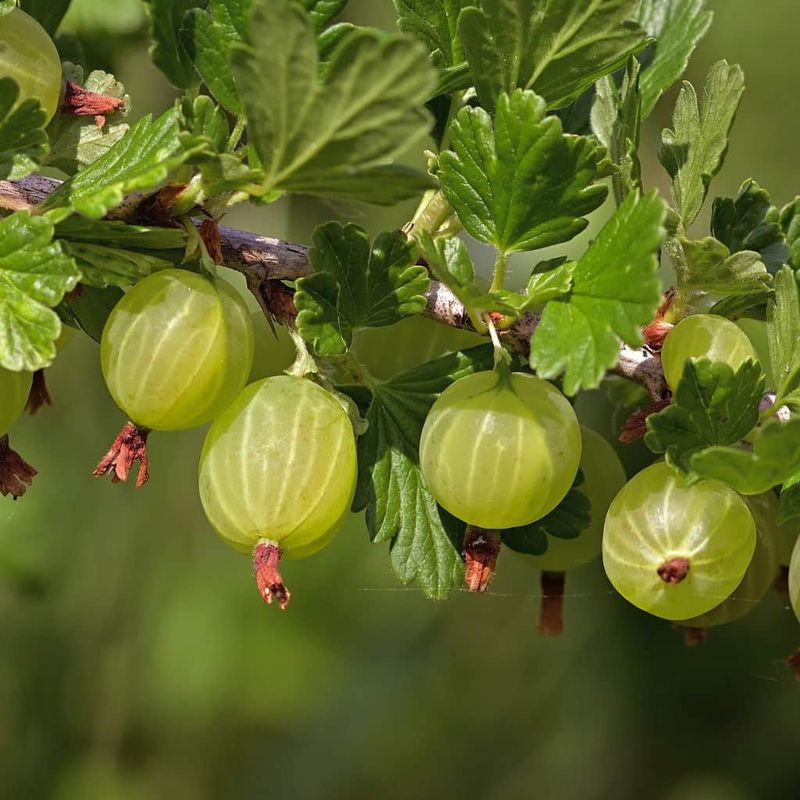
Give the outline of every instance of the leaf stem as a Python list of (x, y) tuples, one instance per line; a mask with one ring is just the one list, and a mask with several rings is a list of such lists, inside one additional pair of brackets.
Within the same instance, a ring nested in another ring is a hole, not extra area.
[(231, 153), (234, 151), (242, 137), (242, 136), (246, 122), (244, 115), (239, 114), (237, 118), (226, 145), (226, 152)]
[(507, 255), (505, 251), (498, 251), (498, 255), (494, 264), (492, 281), (490, 289), (491, 292), (499, 291), (503, 289), (505, 283), (507, 268)]

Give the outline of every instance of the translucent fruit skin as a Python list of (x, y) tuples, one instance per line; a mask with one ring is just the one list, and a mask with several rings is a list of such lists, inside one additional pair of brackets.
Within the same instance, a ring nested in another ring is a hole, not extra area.
[(581, 457), (581, 438), (578, 420), (568, 400), (550, 384), (532, 375), (517, 373), (502, 378), (494, 370), (471, 375), (452, 384), (434, 403), (425, 421), (420, 442), (420, 462), (426, 482), (435, 499), (448, 511), (469, 524), (491, 529), (505, 529), (530, 523), (550, 512), (564, 497), (574, 481)]
[(101, 340), (101, 365), (108, 388), (117, 405), (139, 426), (162, 431), (186, 429), (204, 424), (219, 415), (233, 400), (245, 384), (252, 364), (254, 333), (248, 309), (236, 291), (223, 281), (214, 282), (200, 275), (183, 270), (169, 269), (154, 274), (137, 283), (113, 309), (106, 323)]
[(15, 80), (20, 90), (19, 102), (35, 97), (40, 101), (49, 122), (57, 111), (62, 81), (61, 62), (56, 47), (43, 27), (35, 19), (18, 8), (0, 16), (0, 78), (8, 77)]
[(0, 436), (6, 434), (10, 428), (23, 412), (29, 395), (32, 381), (32, 373), (10, 371), (0, 367)]
[(791, 560), (789, 572), (789, 591), (792, 607), (797, 618), (800, 622), (800, 539), (798, 539), (794, 548)]
[[(737, 493), (721, 482), (707, 481), (690, 486), (665, 463), (659, 462), (643, 470), (624, 486), (609, 508), (603, 534), (603, 563), (608, 578), (619, 593), (638, 608), (668, 620), (686, 620), (708, 612), (729, 596), (740, 583), (753, 556), (756, 542), (755, 523), (746, 503)], [(689, 559), (690, 568), (684, 579), (676, 583), (666, 583), (658, 574), (658, 567), (675, 558)]]
[(707, 358), (713, 361), (724, 362), (736, 370), (748, 359), (758, 361), (756, 351), (745, 333), (734, 323), (720, 316), (705, 314), (697, 314), (688, 317), (679, 322), (666, 337), (661, 354), (665, 378), (670, 388), (675, 389), (682, 376), (686, 361), (691, 358)]
[(777, 523), (778, 499), (772, 491), (759, 495), (744, 498), (755, 520), (757, 537), (754, 554), (741, 582), (726, 600), (705, 614), (684, 623), (688, 627), (705, 628), (728, 623), (744, 617), (753, 610), (765, 596), (773, 584), (778, 571), (783, 540), (782, 533)]
[(357, 470), (355, 441), (352, 426), (347, 415), (338, 401), (322, 388), (308, 380), (284, 375), (264, 379), (248, 386), (210, 428), (202, 450), (199, 469), (199, 487), (202, 504), (209, 521), (222, 538), (236, 549), (248, 552), (262, 538), (277, 542), (286, 557), (302, 558), (313, 554), (325, 546), (341, 525), (350, 507), (355, 490)]
[(562, 572), (577, 568), (592, 561), (600, 555), (602, 548), (602, 537), (605, 518), (610, 503), (626, 482), (626, 473), (612, 445), (605, 438), (582, 425), (582, 452), (580, 467), (584, 480), (576, 489), (587, 497), (591, 504), (591, 519), (589, 527), (581, 531), (578, 537), (570, 540), (547, 535), (548, 548), (541, 556), (523, 556), (525, 560), (544, 571)]

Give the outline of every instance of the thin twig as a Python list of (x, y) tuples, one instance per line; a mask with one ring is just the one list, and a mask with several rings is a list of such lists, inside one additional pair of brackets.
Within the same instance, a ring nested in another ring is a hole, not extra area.
[[(219, 225), (219, 231), (224, 265), (244, 273), (248, 286), (263, 305), (264, 296), (261, 288), (267, 281), (292, 280), (311, 274), (312, 270), (306, 246)], [(643, 348), (637, 349), (623, 344), (620, 349), (619, 361), (610, 373), (642, 385), (654, 400), (661, 400), (668, 395), (660, 358)], [(31, 176), (18, 181), (0, 181), (0, 208), (16, 211), (37, 206), (59, 185), (59, 181), (39, 176)], [(447, 286), (432, 279), (428, 295), (428, 301), (424, 316), (458, 329), (474, 330), (465, 307)], [(536, 315), (527, 313), (502, 334), (504, 343), (525, 357), (529, 354), (531, 338), (539, 321)], [(135, 217), (140, 208), (141, 195), (130, 195), (111, 215), (115, 219), (146, 222)]]

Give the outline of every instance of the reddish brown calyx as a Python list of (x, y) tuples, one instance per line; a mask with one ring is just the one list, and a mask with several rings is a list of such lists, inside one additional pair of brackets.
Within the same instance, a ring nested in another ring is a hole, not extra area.
[(795, 653), (788, 657), (786, 660), (787, 665), (793, 670), (796, 679), (800, 682), (800, 647)]
[(252, 559), (254, 575), (259, 592), (264, 601), (270, 605), (274, 598), (282, 610), (286, 610), (291, 598), (291, 594), (284, 584), (279, 571), (279, 565), (281, 557), (281, 550), (278, 544), (267, 540), (261, 540), (255, 546)]
[(647, 431), (646, 421), (651, 415), (659, 412), (671, 404), (671, 400), (666, 399), (657, 401), (649, 405), (634, 412), (626, 421), (619, 436), (619, 441), (626, 444), (637, 440), (643, 438)]
[(136, 488), (141, 488), (149, 479), (149, 465), (146, 446), (149, 429), (136, 427), (132, 422), (127, 422), (123, 427), (109, 450), (92, 473), (96, 477), (111, 476), (113, 482), (127, 482), (130, 470), (136, 462), (140, 464), (135, 484)]
[(10, 447), (7, 433), (0, 438), (0, 495), (5, 496), (11, 495), (14, 500), (23, 495), (34, 479), (38, 472), (25, 461)]
[(705, 642), (707, 633), (705, 629), (700, 627), (680, 626), (683, 634), (685, 645), (690, 647), (699, 645)]
[(41, 369), (34, 372), (31, 387), (26, 405), (26, 409), (30, 415), (34, 415), (43, 405), (52, 406), (52, 399), (47, 388), (44, 369)]
[(124, 104), (122, 99), (92, 92), (72, 81), (67, 81), (65, 85), (65, 93), (60, 110), (63, 115), (93, 116), (98, 128), (102, 128), (105, 124), (107, 116), (118, 111), (124, 111)]
[(197, 229), (210, 258), (216, 264), (223, 264), (223, 259), (221, 237), (217, 220), (211, 219), (205, 219)]
[(662, 349), (665, 339), (674, 326), (660, 319), (656, 319), (642, 329), (643, 338), (646, 346), (652, 351), (658, 352)]
[(481, 593), (486, 591), (493, 577), (501, 546), (501, 541), (499, 535), (491, 531), (473, 526), (467, 526), (464, 539), (463, 552), (465, 560), (465, 582), (467, 589), (471, 592)]
[(687, 576), (690, 570), (690, 564), (689, 559), (682, 557), (675, 557), (666, 561), (657, 568), (657, 572), (662, 581), (671, 585), (675, 585), (683, 581)]
[(566, 576), (564, 572), (551, 572), (543, 571), (541, 575), (540, 584), (542, 591), (538, 632), (542, 635), (557, 636), (562, 634), (564, 629), (563, 618), (563, 605), (565, 582)]

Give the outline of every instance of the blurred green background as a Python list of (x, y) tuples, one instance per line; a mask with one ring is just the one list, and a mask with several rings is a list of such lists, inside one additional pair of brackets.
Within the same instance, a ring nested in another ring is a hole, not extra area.
[[(456, 592), (446, 603), (431, 603), (413, 588), (399, 588), (390, 571), (386, 545), (370, 546), (361, 518), (353, 518), (332, 545), (314, 558), (286, 564), (284, 575), (295, 595), (287, 614), (262, 605), (251, 582), (249, 562), (217, 540), (204, 518), (197, 498), (195, 470), (202, 431), (151, 437), (152, 480), (143, 492), (94, 480), (89, 473), (124, 420), (102, 385), (96, 344), (76, 337), (47, 375), (56, 405), (18, 423), (11, 441), (41, 472), (31, 492), (18, 502), (0, 501), (0, 797), (66, 800), (178, 798), (488, 798), (725, 800), (800, 798), (800, 690), (781, 661), (800, 641), (798, 623), (775, 595), (739, 624), (713, 630), (704, 645), (688, 649), (670, 626), (636, 611), (613, 593), (597, 563), (568, 576), (565, 635), (556, 640), (537, 637), (538, 575), (512, 556), (501, 556), (496, 580), (485, 597)], [(733, 194), (742, 180), (753, 175), (782, 205), (800, 191), (796, 146), (800, 124), (796, 42), (800, 10), (795, 0), (715, 0), (716, 22), (691, 64), (690, 78), (700, 82), (711, 62), (722, 57), (742, 63), (749, 82), (724, 171), (713, 187), (716, 194)], [(66, 25), (81, 35), (95, 61), (123, 79), (135, 103), (134, 115), (164, 108), (173, 94), (147, 60), (143, 13), (139, 0), (79, 0)], [(225, 222), (306, 242), (315, 223), (342, 214), (372, 229), (402, 225), (409, 207), (380, 211), (303, 201), (233, 212)], [(655, 157), (655, 132), (668, 122), (673, 95), (663, 101), (643, 138), (646, 181), (668, 189)], [(390, 0), (352, 0), (349, 15), (358, 21), (391, 26)]]

